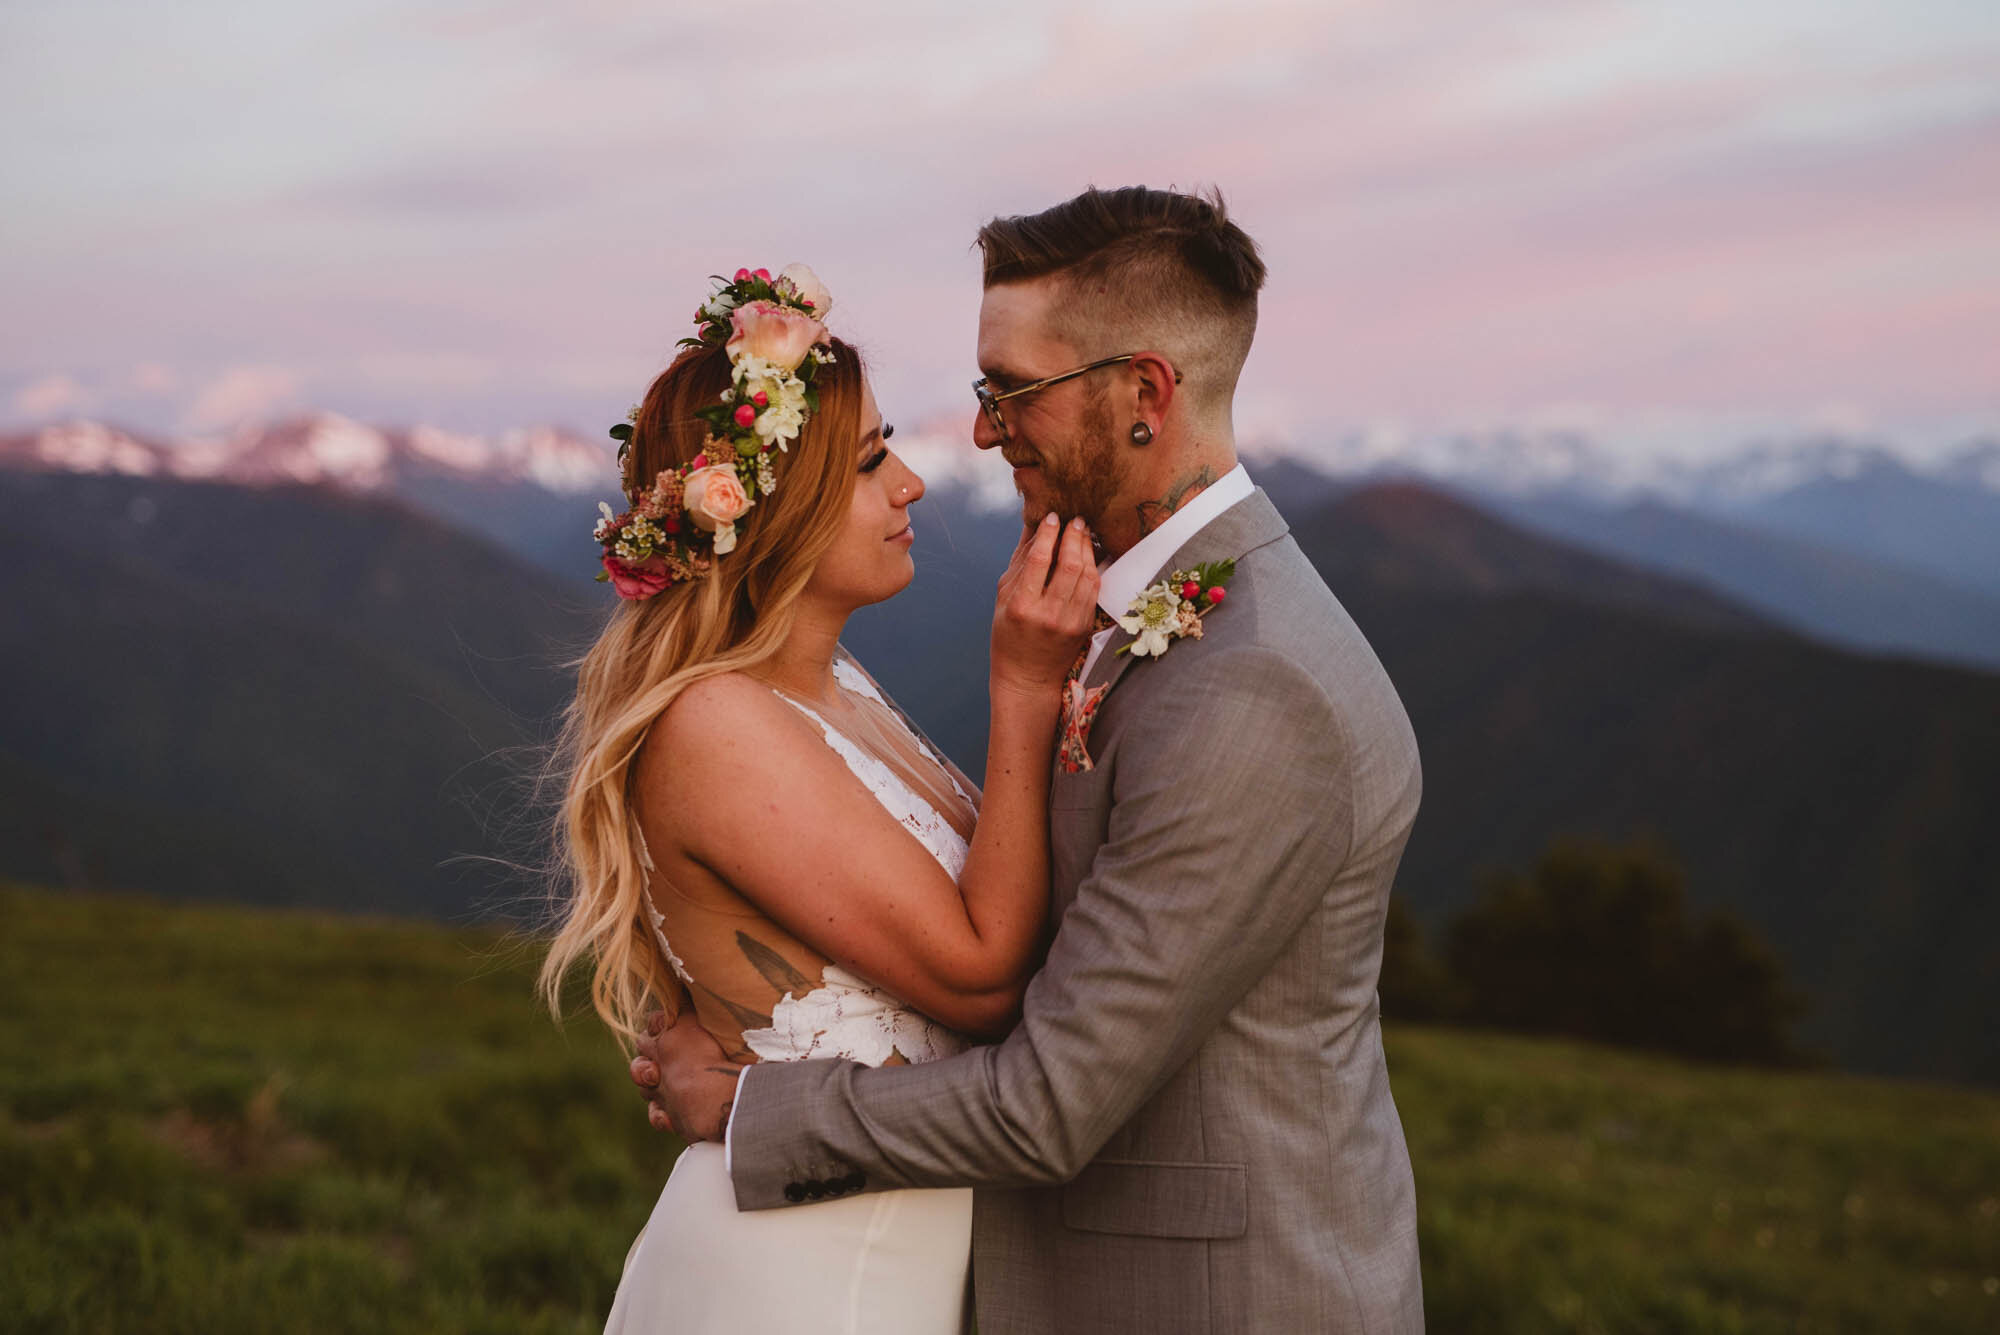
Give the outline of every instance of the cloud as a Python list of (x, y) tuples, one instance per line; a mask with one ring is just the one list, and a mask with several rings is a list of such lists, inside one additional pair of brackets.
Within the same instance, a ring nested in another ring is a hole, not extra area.
[[(668, 358), (707, 273), (744, 263), (813, 262), (840, 294), (839, 332), (867, 344), (885, 407), (903, 416), (964, 408), (979, 294), (972, 233), (983, 218), (1053, 204), (1087, 183), (1220, 184), (1272, 265), (1238, 425), (1270, 438), (1326, 421), (1415, 420), (1581, 402), (1622, 423), (1656, 407), (1801, 415), (1843, 396), (1887, 422), (1991, 411), (2000, 319), (1993, 163), (2000, 160), (2000, 8), (1963, 0), (1816, 0), (1633, 6), (1554, 0), (1499, 7), (1402, 0), (1249, 0), (1227, 8), (1181, 0), (1031, 0), (1000, 10), (871, 1), (800, 16), (795, 36), (809, 76), (737, 86), (741, 20), (720, 10), (626, 0), (415, 2), (388, 7), (266, 6), (257, 39), (289, 58), (246, 63), (237, 7), (196, 0), (133, 40), (102, 6), (43, 7), (35, 72), (0, 88), (0, 108), (45, 130), (0, 150), (36, 193), (9, 223), (0, 271), (17, 319), (0, 332), (0, 368), (19, 384), (49, 365), (83, 368), (96, 412), (212, 420), (269, 410), (309, 383), (315, 405), (482, 429), (619, 412)], [(150, 390), (122, 369), (150, 362), (237, 370)], [(106, 202), (137, 180), (162, 186), (143, 216)], [(96, 79), (107, 45), (131, 63)]]
[(268, 365), (241, 365), (228, 368), (203, 388), (184, 416), (184, 425), (190, 429), (199, 430), (230, 426), (267, 417), (276, 410), (295, 402), (302, 383), (301, 375), (291, 369)]
[(151, 395), (170, 395), (178, 386), (179, 380), (170, 368), (155, 362), (146, 362), (133, 367), (128, 377), (128, 385), (136, 393)]
[(12, 405), (16, 415), (34, 419), (49, 418), (63, 413), (81, 410), (89, 400), (89, 396), (78, 382), (65, 374), (51, 374), (18, 389), (13, 398)]

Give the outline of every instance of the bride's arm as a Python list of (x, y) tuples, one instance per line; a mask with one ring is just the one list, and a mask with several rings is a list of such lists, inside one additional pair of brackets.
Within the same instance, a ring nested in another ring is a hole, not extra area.
[(811, 723), (762, 685), (736, 674), (705, 680), (682, 694), (656, 724), (636, 764), (640, 811), (665, 815), (676, 852), (706, 867), (805, 943), (949, 1026), (977, 1033), (1000, 1032), (1012, 1021), (1048, 911), (1046, 800), (1063, 675), (1088, 630), (1097, 585), (1086, 533), (1074, 528), (1058, 544), (1055, 526), (1044, 526), (1023, 541), (1003, 581), (995, 619), (991, 726), (984, 806), (958, 883), (898, 824), (817, 735)]

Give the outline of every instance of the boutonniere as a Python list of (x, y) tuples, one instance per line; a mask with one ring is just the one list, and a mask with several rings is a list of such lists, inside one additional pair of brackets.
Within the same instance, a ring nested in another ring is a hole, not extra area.
[(1139, 657), (1162, 655), (1174, 640), (1185, 637), (1200, 638), (1203, 634), (1201, 619), (1224, 601), (1227, 583), (1234, 576), (1235, 560), (1199, 564), (1191, 570), (1177, 570), (1136, 596), (1127, 612), (1117, 623), (1136, 638), (1116, 651)]

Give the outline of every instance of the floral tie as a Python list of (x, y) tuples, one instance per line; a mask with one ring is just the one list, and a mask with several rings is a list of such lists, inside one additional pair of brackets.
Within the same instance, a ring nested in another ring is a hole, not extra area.
[[(1091, 644), (1087, 642), (1080, 650), (1066, 676), (1059, 730), (1058, 760), (1064, 772), (1075, 773), (1091, 770), (1093, 765), (1085, 746), (1089, 730), (1108, 685), (1085, 689), (1081, 680), (1084, 665), (1089, 658)], [(1094, 616), (1093, 636), (1118, 624), (1099, 607)]]

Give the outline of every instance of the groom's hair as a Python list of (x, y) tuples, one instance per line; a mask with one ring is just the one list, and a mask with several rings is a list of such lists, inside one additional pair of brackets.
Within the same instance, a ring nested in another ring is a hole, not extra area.
[(992, 219), (978, 232), (986, 287), (1058, 275), (1065, 291), (1055, 310), (1053, 331), (1088, 360), (1148, 348), (1164, 352), (1185, 375), (1187, 387), (1208, 406), (1226, 408), (1255, 334), (1258, 295), (1267, 273), (1255, 242), (1229, 217), (1219, 189), (1196, 195), (1136, 186), (1110, 190), (1091, 189), (1038, 214)]

